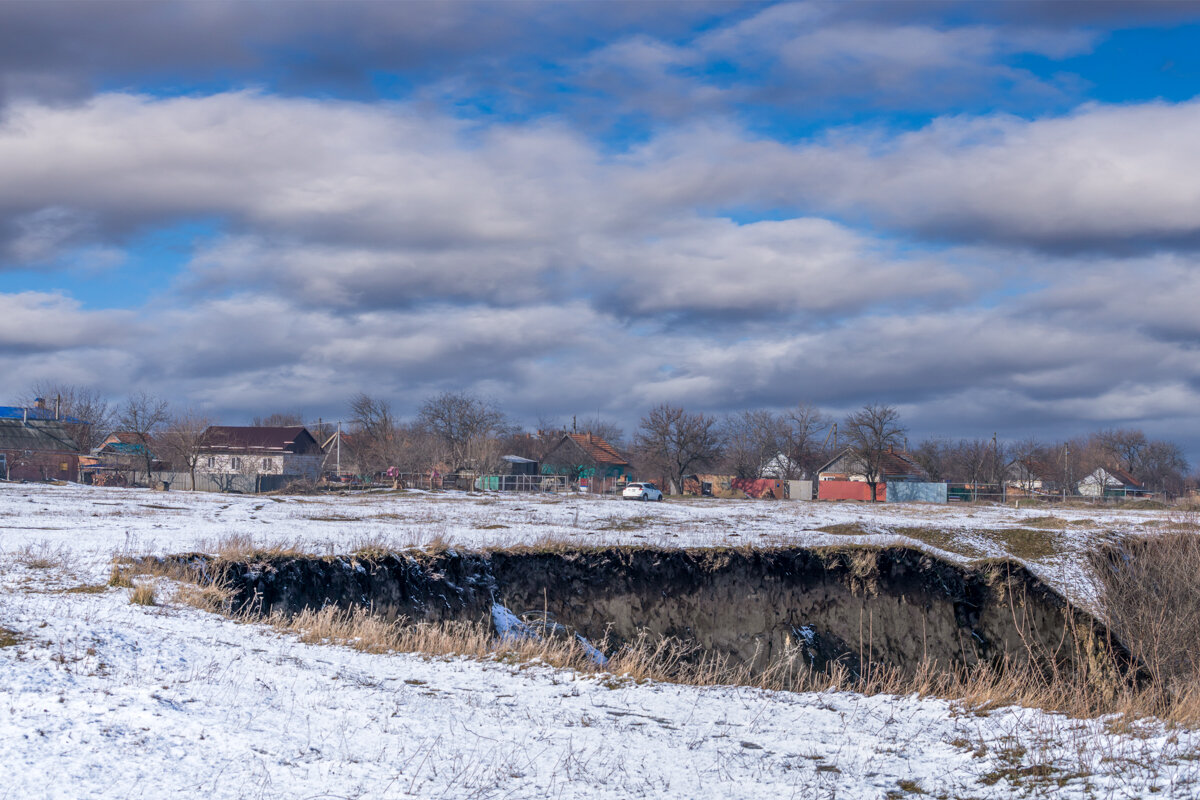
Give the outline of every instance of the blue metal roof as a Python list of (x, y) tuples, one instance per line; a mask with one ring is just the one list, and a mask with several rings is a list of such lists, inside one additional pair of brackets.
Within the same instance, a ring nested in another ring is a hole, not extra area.
[[(33, 407), (29, 408), (17, 406), (0, 406), (0, 419), (25, 419), (54, 420), (54, 410)], [(60, 418), (60, 421), (71, 423), (82, 423), (80, 419), (65, 415)]]

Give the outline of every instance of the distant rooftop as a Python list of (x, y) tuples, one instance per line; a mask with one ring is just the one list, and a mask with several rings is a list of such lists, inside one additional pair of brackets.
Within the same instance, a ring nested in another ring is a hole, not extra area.
[[(46, 408), (15, 406), (0, 406), (0, 419), (20, 419), (55, 420), (53, 409)], [(83, 423), (79, 419), (66, 415), (62, 415), (59, 421), (71, 423)]]

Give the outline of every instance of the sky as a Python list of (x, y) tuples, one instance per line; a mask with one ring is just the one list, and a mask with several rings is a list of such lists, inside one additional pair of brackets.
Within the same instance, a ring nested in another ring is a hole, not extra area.
[(234, 425), (279, 410), (338, 420), (357, 391), (384, 397), (405, 417), (435, 392), (464, 390), (493, 400), (519, 423), (601, 416), (632, 430), (649, 407), (666, 402), (711, 414), (812, 403), (837, 416), (869, 402), (896, 404), (912, 436), (1058, 438), (1108, 427), (1135, 427), (1178, 442), (1200, 464), (1200, 4), (1186, 2), (1006, 3), (464, 2), (5, 2), (0, 3), (0, 376), (11, 403), (39, 380), (95, 387), (114, 399), (145, 390)]

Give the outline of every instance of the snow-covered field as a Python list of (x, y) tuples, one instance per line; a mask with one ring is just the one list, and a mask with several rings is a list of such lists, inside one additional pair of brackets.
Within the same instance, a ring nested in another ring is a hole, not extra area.
[(0, 494), (0, 798), (163, 797), (262, 798), (821, 797), (863, 798), (914, 797), (1200, 797), (1200, 738), (1152, 724), (1131, 732), (1034, 710), (972, 712), (942, 700), (832, 692), (802, 694), (634, 683), (529, 665), (367, 654), (335, 646), (307, 645), (264, 625), (239, 623), (172, 601), (170, 584), (159, 583), (159, 606), (130, 605), (129, 590), (103, 586), (113, 554), (211, 549), (221, 537), (250, 534), (256, 542), (297, 544), (317, 552), (346, 551), (367, 543), (408, 544), (439, 538), (466, 546), (556, 539), (689, 545), (846, 543), (847, 534), (817, 531), (828, 525), (867, 532), (853, 537), (890, 541), (922, 528), (961, 553), (1001, 554), (1010, 532), (1051, 513), (1064, 526), (1050, 531), (1055, 551), (1035, 564), (1068, 588), (1076, 583), (1071, 554), (1105, 533), (1144, 530), (1164, 513), (709, 501), (645, 504), (586, 497), (553, 498), (415, 494), (337, 497), (271, 498), (4, 484)]

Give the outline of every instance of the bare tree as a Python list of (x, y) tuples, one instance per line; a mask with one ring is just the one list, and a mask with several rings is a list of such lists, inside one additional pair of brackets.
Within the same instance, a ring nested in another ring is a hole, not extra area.
[(875, 501), (878, 484), (882, 475), (888, 452), (903, 443), (905, 428), (900, 424), (899, 413), (893, 406), (881, 404), (868, 404), (847, 416), (843, 424), (845, 438), (856, 467), (864, 476), (871, 490), (871, 500)]
[(182, 466), (188, 471), (191, 481), (191, 489), (195, 490), (196, 480), (196, 470), (200, 457), (200, 450), (204, 433), (213, 423), (210, 418), (192, 409), (188, 409), (174, 416), (167, 424), (157, 440), (163, 452), (171, 461), (174, 469), (178, 470)]
[(1159, 440), (1149, 441), (1140, 454), (1139, 471), (1135, 474), (1138, 480), (1153, 491), (1174, 496), (1181, 495), (1185, 489), (1185, 475), (1189, 469), (1189, 465), (1181, 450), (1175, 443)]
[(792, 464), (799, 470), (799, 475), (789, 475), (785, 477), (815, 478), (815, 472), (827, 459), (828, 454), (824, 442), (832, 421), (814, 405), (807, 403), (801, 403), (784, 413), (786, 445), (785, 451)]
[(168, 401), (142, 391), (129, 397), (119, 411), (118, 424), (123, 430), (135, 434), (140, 446), (138, 453), (144, 464), (147, 480), (151, 479), (154, 457), (152, 449), (155, 436), (169, 420)]
[(1149, 444), (1143, 431), (1135, 429), (1110, 429), (1097, 433), (1094, 437), (1094, 443), (1101, 450), (1107, 466), (1118, 468), (1134, 475), (1139, 471), (1144, 453)]
[(1046, 447), (1035, 438), (1025, 438), (1012, 444), (1009, 449), (1009, 469), (1019, 489), (1027, 495), (1032, 495), (1038, 488), (1045, 489), (1045, 467)]
[(614, 422), (596, 416), (587, 420), (579, 426), (583, 432), (589, 433), (606, 441), (619, 450), (624, 447), (624, 430)]
[(781, 455), (785, 455), (787, 431), (783, 420), (769, 411), (755, 410), (730, 415), (724, 419), (721, 425), (721, 434), (724, 441), (724, 453), (726, 466), (739, 478), (755, 479), (761, 477), (767, 464)]
[(351, 421), (355, 455), (360, 470), (365, 474), (373, 475), (396, 465), (399, 441), (397, 435), (397, 424), (387, 401), (361, 392), (351, 399)]
[(111, 430), (115, 417), (115, 409), (99, 392), (91, 388), (69, 384), (61, 384), (43, 381), (34, 385), (28, 397), (22, 400), (23, 405), (30, 406), (37, 397), (45, 399), (50, 410), (57, 410), (69, 435), (79, 446), (81, 452), (87, 453), (98, 447)]
[(452, 464), (456, 468), (467, 467), (479, 470), (492, 466), (495, 459), (493, 438), (505, 432), (506, 418), (492, 403), (465, 392), (444, 392), (425, 401), (418, 414), (420, 424), (437, 437), (446, 447)]
[(943, 440), (936, 438), (927, 438), (921, 442), (913, 454), (914, 459), (931, 481), (939, 482), (948, 480), (952, 472), (952, 462), (953, 447)]
[(1099, 464), (1096, 460), (1096, 448), (1089, 439), (1077, 438), (1056, 443), (1045, 449), (1041, 463), (1045, 471), (1046, 482), (1049, 490), (1061, 493), (1065, 496), (1077, 494), (1079, 481), (1094, 470)]
[(716, 419), (705, 415), (689, 413), (679, 407), (663, 404), (651, 410), (641, 421), (635, 444), (638, 450), (649, 463), (664, 472), (678, 491), (682, 491), (683, 477), (696, 467), (713, 462), (721, 456), (721, 438)]
[(951, 459), (954, 475), (972, 487), (972, 499), (978, 499), (980, 484), (989, 482), (996, 474), (995, 453), (992, 440), (980, 439), (962, 439), (952, 448)]

